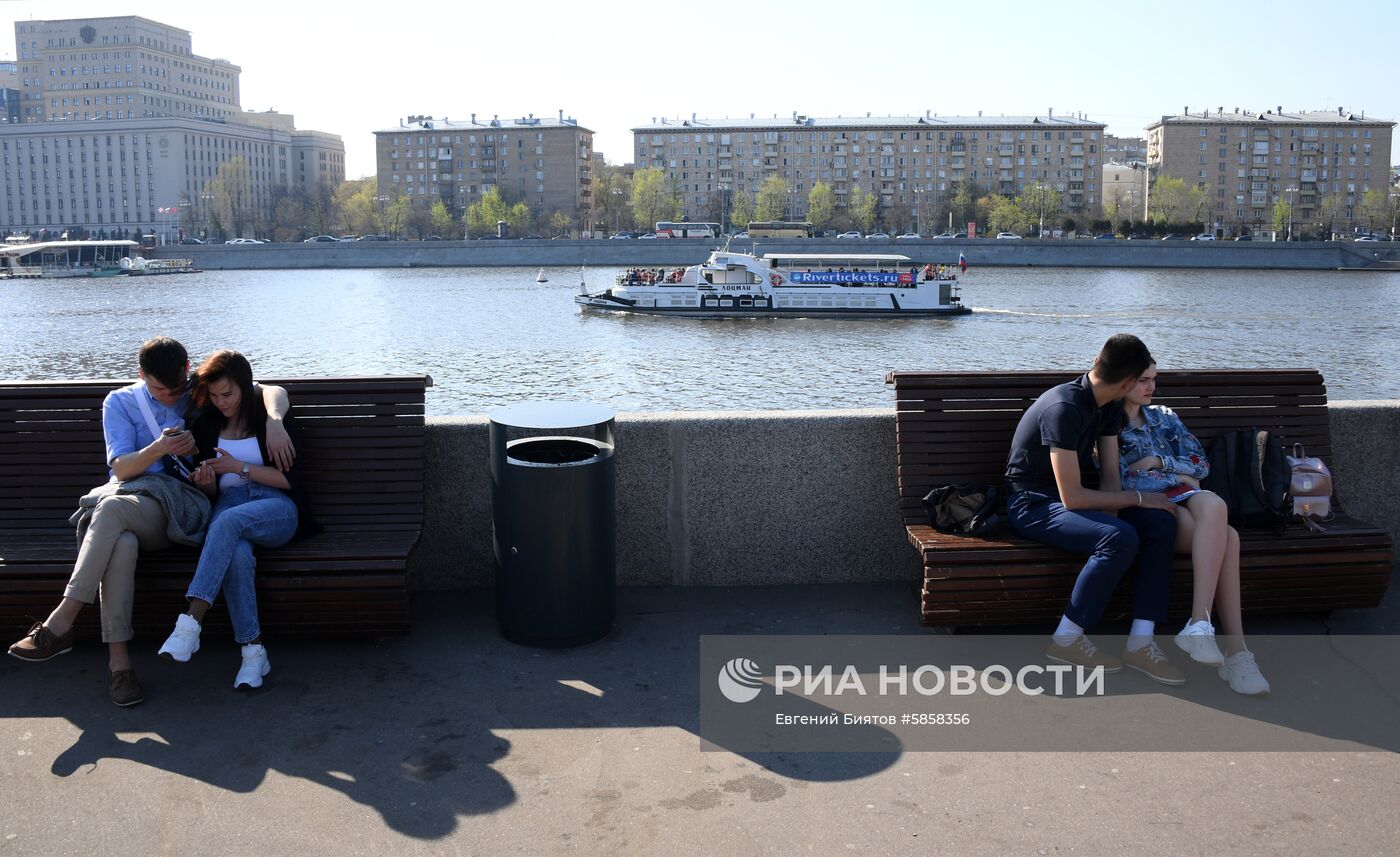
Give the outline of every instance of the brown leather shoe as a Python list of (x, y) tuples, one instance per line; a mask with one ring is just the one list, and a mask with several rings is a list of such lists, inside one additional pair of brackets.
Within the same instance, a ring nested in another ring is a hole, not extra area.
[(22, 660), (35, 662), (44, 661), (61, 654), (69, 652), (72, 648), (74, 633), (72, 627), (64, 635), (54, 635), (40, 621), (32, 627), (24, 638), (9, 647), (8, 651), (10, 655)]
[(1166, 654), (1153, 642), (1135, 652), (1125, 651), (1121, 659), (1124, 665), (1143, 673), (1153, 680), (1165, 685), (1176, 686), (1185, 684), (1186, 680), (1185, 675), (1167, 659)]
[(128, 707), (141, 703), (144, 699), (143, 691), (133, 672), (130, 668), (109, 673), (108, 691), (109, 697), (114, 704), (121, 707)]

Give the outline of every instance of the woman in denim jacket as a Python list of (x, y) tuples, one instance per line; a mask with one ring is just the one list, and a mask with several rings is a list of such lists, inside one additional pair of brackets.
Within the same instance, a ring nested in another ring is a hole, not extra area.
[[(1209, 475), (1209, 464), (1200, 443), (1170, 408), (1150, 404), (1156, 390), (1156, 364), (1147, 369), (1123, 401), (1126, 422), (1119, 435), (1120, 467), (1123, 489), (1147, 492), (1195, 491), (1179, 501), (1177, 550), (1191, 554), (1194, 583), (1191, 619), (1174, 641), (1197, 662), (1219, 666), (1219, 675), (1237, 692), (1248, 694), (1268, 693), (1269, 687), (1243, 640), (1240, 591), (1240, 543), (1237, 531), (1228, 525), (1226, 504), (1218, 495), (1200, 489), (1200, 480)], [(1226, 638), (1226, 654), (1220, 653), (1209, 614), (1213, 602), (1218, 608)]]

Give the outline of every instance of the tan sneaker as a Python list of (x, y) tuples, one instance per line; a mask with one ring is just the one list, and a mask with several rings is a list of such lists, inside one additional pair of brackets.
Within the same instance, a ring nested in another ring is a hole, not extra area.
[(144, 699), (144, 693), (132, 669), (109, 672), (109, 684), (108, 689), (109, 697), (114, 704), (121, 707), (128, 707), (141, 703)]
[(1185, 684), (1185, 675), (1172, 664), (1154, 641), (1134, 652), (1125, 650), (1122, 658), (1124, 665), (1142, 672), (1153, 680), (1166, 685), (1176, 686)]
[(1061, 646), (1052, 639), (1045, 652), (1046, 657), (1053, 661), (1092, 670), (1101, 666), (1105, 673), (1114, 673), (1122, 670), (1122, 664), (1119, 659), (1100, 651), (1096, 645), (1085, 635), (1081, 634), (1074, 642), (1067, 646)]
[(10, 655), (22, 660), (35, 662), (44, 661), (71, 650), (75, 633), (71, 627), (64, 635), (54, 635), (41, 622), (35, 624), (24, 638), (10, 646), (8, 651)]

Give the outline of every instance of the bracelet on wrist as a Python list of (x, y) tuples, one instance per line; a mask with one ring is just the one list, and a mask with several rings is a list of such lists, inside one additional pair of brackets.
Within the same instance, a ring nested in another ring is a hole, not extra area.
[(1136, 506), (1141, 508), (1142, 504), (1142, 494), (1140, 490), (1134, 490), (1137, 495), (1137, 501)]

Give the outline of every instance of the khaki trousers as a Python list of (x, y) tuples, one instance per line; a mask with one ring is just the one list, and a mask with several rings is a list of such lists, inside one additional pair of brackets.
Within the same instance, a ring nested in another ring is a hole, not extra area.
[(64, 595), (91, 605), (97, 597), (100, 589), (102, 637), (106, 643), (125, 642), (133, 638), (131, 623), (135, 583), (135, 572), (139, 550), (160, 550), (170, 545), (166, 534), (167, 517), (162, 506), (152, 498), (135, 494), (108, 496), (99, 501), (81, 545), (75, 566)]

